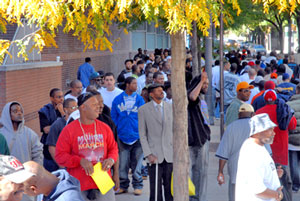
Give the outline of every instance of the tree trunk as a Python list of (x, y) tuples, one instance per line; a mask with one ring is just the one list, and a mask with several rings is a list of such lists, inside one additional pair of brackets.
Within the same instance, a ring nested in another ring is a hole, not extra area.
[(300, 46), (300, 16), (297, 15), (296, 19), (297, 23), (297, 27), (298, 39), (298, 47), (297, 50), (298, 48), (297, 52), (299, 50)]
[(173, 101), (173, 157), (173, 172), (174, 174), (173, 179), (174, 201), (188, 201), (189, 197), (188, 185), (189, 165), (188, 137), (187, 133), (188, 129), (187, 114), (187, 94), (185, 84), (185, 62), (186, 54), (185, 45), (184, 41), (185, 41), (184, 33), (171, 34), (172, 58), (172, 72), (171, 81), (172, 85)]
[(278, 31), (279, 35), (280, 50), (281, 54), (283, 54), (284, 44), (284, 37), (283, 28), (281, 25)]
[(193, 77), (196, 77), (194, 76), (199, 75), (199, 71), (198, 54), (198, 44), (197, 27), (195, 20), (193, 23), (193, 30), (192, 35), (193, 33), (191, 45), (192, 59), (193, 73)]
[(198, 50), (198, 71), (200, 75), (201, 71), (201, 67), (203, 67), (201, 65), (201, 61), (202, 57), (201, 54), (202, 56), (201, 47), (202, 49), (201, 44), (201, 37), (198, 37), (198, 48), (197, 46)]
[(291, 25), (292, 27), (292, 22), (290, 18), (288, 18), (288, 54), (291, 54), (291, 50), (292, 36), (292, 32)]
[[(205, 36), (205, 71), (207, 72), (208, 78), (210, 81), (211, 83), (212, 79), (212, 59), (213, 61), (212, 54), (212, 21), (210, 17), (211, 24), (210, 27), (209, 31), (208, 29), (209, 34), (206, 38)], [(206, 102), (208, 103), (208, 107), (210, 124), (213, 125), (214, 123), (214, 113), (213, 111), (214, 105), (212, 101), (212, 86), (210, 82), (208, 89), (208, 91), (206, 94)]]

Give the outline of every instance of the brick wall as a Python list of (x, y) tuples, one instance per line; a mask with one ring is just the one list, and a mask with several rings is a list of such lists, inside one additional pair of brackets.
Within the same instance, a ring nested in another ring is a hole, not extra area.
[(55, 61), (57, 56), (60, 56), (61, 61), (63, 61), (62, 74), (62, 85), (64, 92), (68, 89), (66, 84), (75, 79), (76, 79), (77, 75), (76, 75), (78, 68), (84, 61), (85, 57), (91, 57), (92, 61), (91, 63), (94, 67), (96, 71), (102, 70), (106, 72), (113, 72), (117, 76), (121, 71), (124, 67), (124, 61), (129, 58), (130, 54), (131, 44), (130, 34), (127, 35), (123, 33), (123, 30), (116, 27), (112, 27), (112, 35), (110, 38), (111, 42), (115, 39), (120, 38), (120, 41), (114, 43), (113, 48), (113, 52), (108, 51), (104, 51), (88, 50), (84, 53), (84, 45), (74, 37), (70, 34), (65, 34), (60, 30), (57, 35), (56, 40), (58, 48), (53, 47), (49, 48), (44, 48), (42, 55), (42, 61)]
[(0, 90), (1, 95), (0, 98), (0, 111), (2, 111), (4, 105), (8, 102), (12, 101), (16, 101), (20, 102), (24, 109), (25, 119), (26, 125), (33, 129), (36, 133), (40, 134), (39, 129), (38, 111), (41, 107), (49, 102), (49, 92), (51, 88), (61, 88), (62, 86), (61, 78), (62, 74), (61, 62), (42, 62), (36, 63), (19, 65), (1, 66), (0, 77), (1, 81)]

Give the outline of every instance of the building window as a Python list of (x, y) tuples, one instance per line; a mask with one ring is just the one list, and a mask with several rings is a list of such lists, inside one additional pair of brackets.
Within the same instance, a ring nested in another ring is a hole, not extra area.
[(134, 51), (138, 49), (139, 48), (150, 50), (154, 50), (156, 48), (161, 48), (165, 49), (166, 48), (170, 48), (169, 36), (162, 27), (155, 27), (155, 23), (153, 22), (149, 24), (146, 22), (140, 25), (135, 31), (132, 31), (132, 51)]

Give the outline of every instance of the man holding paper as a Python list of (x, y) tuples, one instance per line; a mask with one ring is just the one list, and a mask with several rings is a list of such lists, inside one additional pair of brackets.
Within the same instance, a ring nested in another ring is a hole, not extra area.
[[(118, 157), (118, 148), (111, 130), (108, 125), (97, 120), (100, 109), (100, 105), (94, 94), (88, 92), (79, 96), (78, 99), (78, 105), (80, 113), (80, 118), (67, 125), (62, 131), (57, 142), (55, 159), (59, 165), (66, 167), (69, 173), (80, 181), (82, 194), (86, 200), (90, 200), (88, 196), (88, 190), (94, 189), (98, 189), (98, 186), (91, 177), (94, 172), (94, 165), (101, 161), (102, 170), (107, 171), (109, 175), (111, 175), (110, 170), (114, 163)], [(112, 188), (107, 192), (103, 194), (98, 191), (94, 200), (99, 201), (115, 201), (115, 196)]]

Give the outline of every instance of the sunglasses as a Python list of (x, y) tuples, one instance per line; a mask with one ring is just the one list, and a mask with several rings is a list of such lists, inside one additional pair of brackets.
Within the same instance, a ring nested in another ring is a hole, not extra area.
[(99, 79), (95, 79), (95, 81), (101, 81), (103, 79), (101, 78), (97, 78)]
[(74, 107), (69, 107), (69, 108), (74, 110), (78, 108), (78, 106), (72, 106)]

